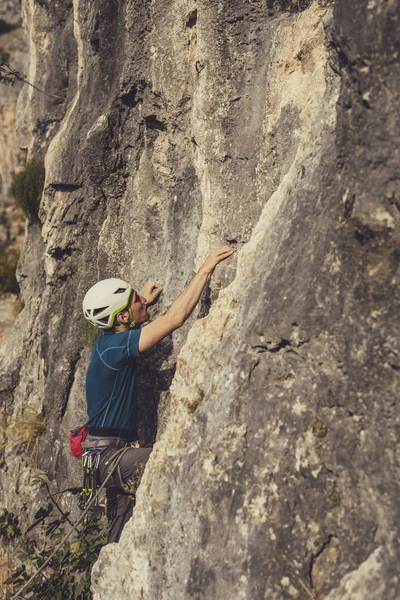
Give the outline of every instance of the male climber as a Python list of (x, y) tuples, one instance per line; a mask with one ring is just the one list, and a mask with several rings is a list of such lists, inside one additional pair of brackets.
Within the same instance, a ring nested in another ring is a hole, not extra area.
[[(134, 426), (132, 422), (134, 389), (138, 359), (141, 353), (149, 349), (182, 325), (192, 312), (198, 302), (208, 277), (214, 270), (217, 264), (232, 255), (234, 249), (225, 246), (212, 251), (200, 269), (164, 315), (157, 318), (141, 329), (140, 326), (150, 319), (146, 305), (154, 303), (163, 289), (154, 281), (147, 282), (141, 297), (128, 282), (119, 279), (107, 279), (99, 282), (89, 289), (83, 301), (84, 317), (103, 331), (94, 344), (86, 379), (86, 391), (88, 418), (87, 424), (89, 435), (83, 444), (84, 448), (101, 448), (98, 476), (100, 484), (106, 479), (110, 462), (116, 451), (135, 439)], [(117, 542), (125, 524), (132, 514), (133, 504), (123, 486), (134, 479), (147, 461), (151, 452), (151, 448), (140, 448), (128, 447), (123, 454), (118, 466), (107, 483), (107, 515), (110, 525), (108, 542)]]

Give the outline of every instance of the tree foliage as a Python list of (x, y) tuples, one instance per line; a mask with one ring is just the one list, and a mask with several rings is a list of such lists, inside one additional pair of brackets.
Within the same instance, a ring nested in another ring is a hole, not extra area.
[(10, 54), (0, 54), (0, 83), (13, 86), (18, 82), (26, 83), (27, 84), (41, 93), (45, 95), (59, 100), (64, 101), (64, 98), (53, 94), (48, 93), (41, 89), (36, 86), (24, 78), (24, 76), (17, 70), (10, 66)]
[[(90, 600), (92, 597), (90, 589), (90, 574), (92, 566), (97, 559), (99, 552), (105, 541), (105, 518), (95, 513), (91, 513), (75, 533), (73, 537), (65, 542), (46, 568), (40, 572), (24, 593), (32, 600)], [(10, 531), (9, 539), (16, 539), (20, 564), (2, 585), (12, 586), (7, 592), (6, 599), (12, 598), (41, 566), (52, 553), (57, 544), (61, 543), (66, 531), (71, 529), (72, 524), (69, 518), (69, 512), (64, 512), (50, 490), (49, 481), (44, 471), (36, 470), (35, 482), (46, 489), (48, 502), (35, 513), (33, 521), (23, 534), (17, 527), (15, 517), (6, 511), (0, 525), (2, 532)], [(64, 490), (78, 493), (81, 490)]]
[(13, 86), (17, 81), (23, 81), (23, 77), (20, 72), (16, 70), (11, 67), (9, 62), (10, 58), (10, 54), (4, 54), (0, 56), (0, 83), (4, 83), (4, 84)]
[(3, 246), (0, 249), (0, 292), (17, 294), (19, 291), (19, 286), (16, 277), (16, 270), (19, 257), (19, 253), (15, 249), (11, 249)]
[(45, 178), (45, 169), (42, 162), (34, 158), (27, 162), (24, 168), (15, 175), (9, 191), (10, 195), (13, 196), (17, 203), (22, 209), (30, 222), (37, 221), (40, 202), (43, 190)]

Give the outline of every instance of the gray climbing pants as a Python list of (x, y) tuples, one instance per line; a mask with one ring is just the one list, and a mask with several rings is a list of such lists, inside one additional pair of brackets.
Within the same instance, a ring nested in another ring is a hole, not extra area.
[[(131, 518), (134, 503), (129, 492), (125, 489), (130, 482), (137, 485), (137, 481), (140, 480), (141, 475), (152, 450), (151, 448), (128, 448), (121, 458), (117, 469), (113, 472), (112, 476), (106, 484), (107, 502), (107, 517), (109, 521), (109, 530), (107, 543), (118, 542), (125, 524)], [(104, 449), (101, 455), (98, 471), (99, 485), (106, 479), (110, 464), (106, 464), (116, 452), (116, 448), (112, 446)]]

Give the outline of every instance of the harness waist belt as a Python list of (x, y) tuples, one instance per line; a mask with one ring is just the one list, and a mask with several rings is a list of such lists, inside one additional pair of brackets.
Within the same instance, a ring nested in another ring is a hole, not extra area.
[(95, 436), (116, 437), (120, 437), (124, 438), (128, 437), (130, 433), (128, 429), (109, 428), (103, 427), (88, 427), (88, 434)]
[(122, 438), (118, 437), (100, 437), (89, 435), (84, 442), (81, 443), (83, 450), (87, 449), (99, 447), (112, 446), (118, 448), (125, 446), (125, 442)]

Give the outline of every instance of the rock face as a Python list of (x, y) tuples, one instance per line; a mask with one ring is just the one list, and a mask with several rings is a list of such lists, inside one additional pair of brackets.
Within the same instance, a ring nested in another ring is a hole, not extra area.
[[(13, 174), (23, 162), (23, 154), (17, 144), (16, 137), (15, 109), (18, 95), (21, 90), (22, 84), (18, 83), (14, 86), (1, 85), (0, 90), (0, 154), (1, 158), (0, 171), (0, 207), (10, 203), (8, 195), (8, 189), (11, 184)], [(0, 54), (9, 54), (11, 58), (11, 66), (23, 73), (26, 56), (26, 40), (21, 27), (21, 9), (20, 2), (13, 0), (2, 3), (0, 10)]]
[[(8, 192), (14, 173), (23, 165), (25, 152), (18, 147), (16, 137), (16, 107), (18, 94), (21, 90), (22, 84), (18, 83), (12, 87), (0, 84), (0, 232), (0, 265), (11, 258), (14, 251), (19, 256), (23, 243), (25, 228), (22, 211), (15, 206), (15, 202), (9, 197)], [(23, 73), (27, 54), (26, 39), (21, 26), (21, 3), (17, 0), (2, 3), (0, 9), (0, 54), (10, 54), (12, 67)], [(0, 345), (3, 345), (10, 334), (15, 318), (16, 295), (3, 296), (0, 292)], [(4, 276), (4, 266), (0, 266), (1, 276)], [(4, 290), (3, 282), (0, 281), (0, 290)]]
[[(30, 78), (59, 99), (24, 89), (28, 109), (20, 117), (20, 138), (26, 147), (46, 158), (46, 185), (38, 225), (30, 226), (19, 270), (26, 305), (4, 358), (3, 410), (16, 414), (26, 405), (47, 415), (50, 456), (44, 441), (41, 463), (56, 483), (72, 481), (78, 470), (67, 458), (66, 431), (84, 417), (83, 384), (89, 353), (82, 336), (80, 306), (85, 290), (100, 277), (123, 276), (140, 288), (150, 276), (165, 284), (159, 311), (166, 309), (211, 248), (228, 243), (237, 245), (236, 258), (218, 268), (202, 301), (199, 315), (143, 359), (137, 406), (139, 433), (150, 442), (158, 436), (139, 491), (137, 505), (118, 545), (105, 546), (92, 573), (94, 599), (271, 599), (308, 598), (392, 600), (399, 597), (398, 562), (399, 508), (396, 393), (399, 381), (399, 166), (397, 142), (400, 130), (396, 100), (400, 90), (400, 74), (397, 37), (400, 15), (399, 0), (223, 2), (172, 0), (154, 3), (98, 0), (58, 5), (44, 1), (25, 4), (26, 26), (32, 41)], [(20, 458), (7, 454), (1, 494), (20, 485), (20, 503), (34, 504)]]

